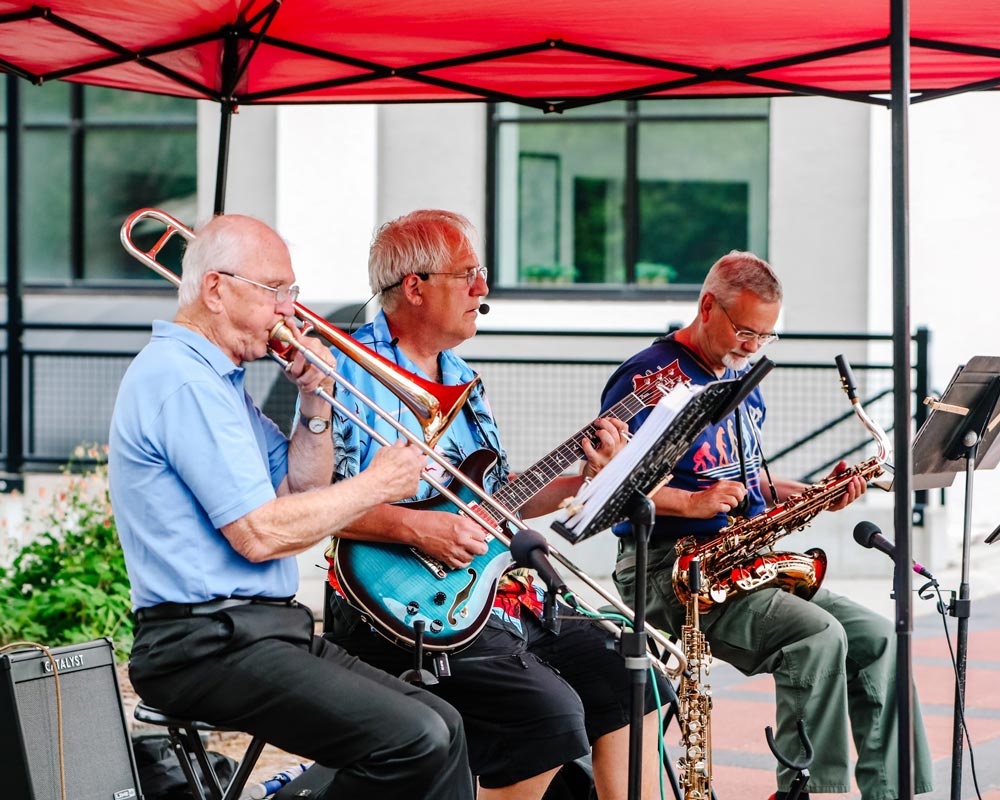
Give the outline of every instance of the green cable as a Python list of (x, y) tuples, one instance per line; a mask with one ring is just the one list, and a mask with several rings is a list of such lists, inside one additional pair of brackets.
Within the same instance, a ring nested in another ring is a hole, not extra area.
[[(657, 676), (654, 668), (650, 665), (649, 669), (651, 682), (656, 705), (658, 730), (659, 783), (661, 800), (665, 800), (664, 769), (665, 748), (664, 744), (662, 706), (656, 678)], [(620, 621), (625, 627), (631, 627), (631, 621), (623, 615), (615, 613), (599, 614), (575, 605), (577, 611), (586, 616), (596, 619), (611, 619)], [(575, 597), (572, 592), (568, 592), (563, 595), (564, 599)]]

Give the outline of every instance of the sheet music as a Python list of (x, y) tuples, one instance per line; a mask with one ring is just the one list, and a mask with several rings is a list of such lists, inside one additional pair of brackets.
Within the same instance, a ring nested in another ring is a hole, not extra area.
[(621, 490), (628, 477), (681, 411), (705, 387), (681, 383), (674, 388), (658, 402), (637, 432), (625, 446), (597, 475), (594, 479), (584, 484), (579, 493), (569, 500), (565, 508), (558, 512), (554, 522), (561, 523), (574, 532), (586, 529), (615, 493)]

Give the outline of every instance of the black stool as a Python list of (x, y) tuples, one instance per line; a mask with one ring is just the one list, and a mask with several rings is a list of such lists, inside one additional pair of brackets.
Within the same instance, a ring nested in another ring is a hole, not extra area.
[[(211, 767), (207, 753), (200, 737), (200, 732), (225, 731), (232, 729), (221, 728), (206, 722), (170, 716), (141, 702), (135, 707), (134, 716), (138, 721), (167, 728), (171, 743), (194, 797), (198, 800), (238, 800), (265, 744), (264, 740), (258, 737), (252, 739), (228, 786), (223, 790), (215, 772)], [(207, 779), (208, 796), (191, 763), (192, 754), (196, 760)]]

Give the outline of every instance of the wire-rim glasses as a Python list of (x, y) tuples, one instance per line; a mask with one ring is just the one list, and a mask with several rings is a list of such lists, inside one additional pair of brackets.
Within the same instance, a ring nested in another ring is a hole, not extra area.
[(775, 332), (761, 333), (745, 328), (739, 328), (734, 321), (723, 304), (716, 297), (716, 302), (723, 311), (729, 321), (737, 339), (742, 342), (748, 342), (756, 340), (759, 346), (763, 347), (775, 341), (780, 337)]
[(293, 303), (296, 302), (300, 292), (300, 287), (294, 284), (288, 287), (273, 287), (227, 271), (216, 270), (217, 273), (223, 275), (242, 281), (274, 293), (275, 297), (275, 304), (279, 305), (290, 299)]

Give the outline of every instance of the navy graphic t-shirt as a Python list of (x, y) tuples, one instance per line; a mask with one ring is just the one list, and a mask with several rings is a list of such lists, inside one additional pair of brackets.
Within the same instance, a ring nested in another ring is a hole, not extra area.
[[(748, 517), (764, 512), (765, 504), (760, 483), (761, 460), (759, 431), (765, 418), (765, 408), (760, 390), (757, 386), (734, 413), (716, 425), (709, 425), (675, 467), (669, 487), (690, 491), (704, 490), (719, 480), (742, 481), (735, 413), (741, 414), (743, 446), (750, 505)], [(658, 340), (623, 363), (610, 378), (602, 395), (601, 413), (637, 389), (639, 379), (662, 370), (664, 379), (702, 385), (722, 379), (732, 379), (742, 374), (729, 369), (720, 378), (705, 367), (692, 351), (674, 339), (672, 335)], [(728, 523), (727, 515), (721, 513), (709, 519), (694, 519), (663, 515), (657, 515), (651, 538), (652, 542), (673, 541), (687, 535), (711, 536)], [(634, 433), (650, 414), (645, 409), (629, 422), (629, 429)], [(619, 526), (614, 531), (619, 534), (629, 531)]]

